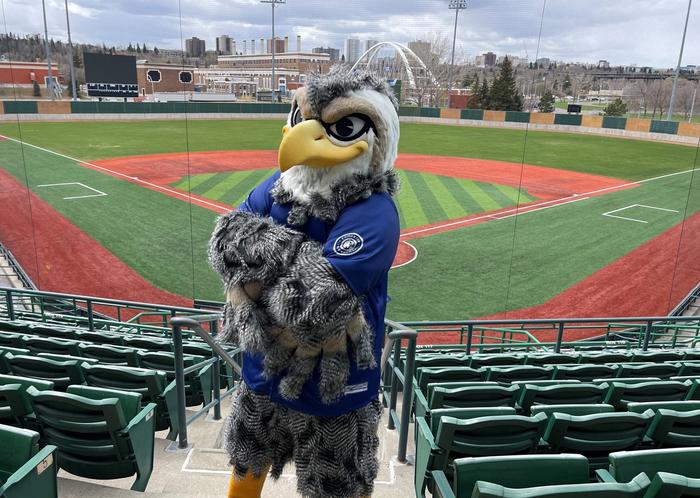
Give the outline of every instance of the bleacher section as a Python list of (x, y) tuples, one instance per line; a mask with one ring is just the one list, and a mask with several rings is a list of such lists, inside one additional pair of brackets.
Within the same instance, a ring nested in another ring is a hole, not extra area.
[[(416, 458), (415, 488), (417, 496), (470, 497), (603, 496), (607, 497), (700, 496), (700, 384), (698, 351), (691, 349), (640, 351), (622, 349), (596, 352), (471, 354), (435, 348), (417, 352), (413, 387), (415, 420)], [(681, 459), (682, 465), (667, 463)], [(694, 459), (693, 467), (687, 462), (686, 458)]]

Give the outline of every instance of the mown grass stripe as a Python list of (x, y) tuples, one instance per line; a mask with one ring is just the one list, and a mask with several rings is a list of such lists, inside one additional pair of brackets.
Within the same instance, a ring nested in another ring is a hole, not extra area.
[(203, 193), (203, 196), (211, 199), (218, 200), (229, 191), (242, 181), (243, 181), (252, 174), (254, 170), (250, 170), (246, 171), (234, 172), (228, 174), (228, 176), (207, 191)]
[(516, 204), (521, 203), (528, 202), (532, 200), (527, 194), (526, 190), (521, 188), (520, 189), (516, 189), (512, 187), (498, 184), (493, 184), (501, 193), (509, 199), (512, 204)]
[(480, 187), (476, 182), (466, 179), (458, 179), (458, 182), (463, 189), (468, 192), (481, 208), (481, 211), (489, 211), (501, 208), (501, 206), (495, 201), (483, 190)]
[(214, 176), (215, 173), (209, 173), (205, 174), (191, 176), (186, 176), (178, 183), (173, 185), (174, 187), (188, 192), (190, 188), (195, 188), (205, 181)]
[(204, 181), (196, 187), (191, 188), (191, 192), (199, 195), (203, 195), (212, 188), (217, 185), (225, 179), (230, 174), (226, 172), (217, 173), (212, 176)]
[(258, 170), (252, 170), (251, 174), (242, 179), (237, 185), (232, 188), (221, 197), (221, 201), (230, 205), (238, 205), (246, 199), (252, 189), (272, 174), (273, 170), (271, 169), (260, 169)]
[(481, 207), (470, 194), (460, 184), (455, 177), (440, 176), (439, 179), (446, 189), (451, 193), (465, 213), (467, 215), (478, 213), (483, 211)]
[(399, 169), (399, 174), (401, 178), (402, 188), (398, 198), (398, 204), (405, 220), (406, 227), (413, 227), (428, 224), (428, 219), (421, 206), (421, 203), (416, 194), (410, 181), (409, 181), (405, 171)]
[(423, 178), (431, 191), (432, 191), (446, 215), (447, 219), (459, 218), (465, 216), (467, 213), (440, 179), (439, 175), (427, 174), (429, 175), (423, 175)]
[(447, 219), (447, 215), (441, 206), (433, 191), (429, 187), (426, 182), (423, 173), (409, 171), (407, 174), (408, 181), (412, 184), (413, 189), (427, 218), (429, 223), (433, 223)]
[[(482, 189), (491, 199), (501, 207), (509, 206), (515, 204), (515, 203), (511, 198), (507, 196), (493, 184), (480, 182), (477, 182), (478, 187)], [(517, 191), (516, 193), (516, 199), (517, 197)]]

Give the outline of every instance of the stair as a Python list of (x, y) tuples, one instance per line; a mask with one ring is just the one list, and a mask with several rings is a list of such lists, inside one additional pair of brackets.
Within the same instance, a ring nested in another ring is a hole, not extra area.
[[(170, 442), (165, 439), (166, 431), (157, 433), (153, 474), (145, 493), (129, 491), (134, 478), (107, 481), (89, 480), (59, 470), (59, 498), (223, 498), (226, 494), (229, 477), (228, 457), (223, 450), (216, 446), (224, 420), (216, 421), (203, 416), (188, 427), (188, 439), (193, 447), (187, 452), (166, 452)], [(395, 457), (398, 440), (398, 432), (386, 430), (388, 417), (386, 409), (379, 428), (380, 442), (379, 456), (380, 468), (375, 485), (374, 497), (403, 498), (414, 495), (413, 486), (413, 466), (399, 463)], [(268, 480), (262, 494), (263, 498), (284, 498), (297, 496), (294, 468), (290, 465), (277, 482)], [(222, 406), (224, 417), (228, 412), (228, 399)], [(409, 454), (416, 453), (409, 441)]]

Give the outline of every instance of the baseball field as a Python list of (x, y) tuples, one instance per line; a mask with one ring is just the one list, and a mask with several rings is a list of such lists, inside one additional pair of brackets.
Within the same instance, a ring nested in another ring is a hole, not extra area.
[[(397, 164), (403, 187), (396, 201), (401, 220), (402, 242), (390, 279), (389, 317), (398, 320), (433, 320), (477, 317), (594, 316), (665, 314), (700, 278), (700, 184), (698, 147), (579, 134), (403, 123)], [(128, 299), (191, 303), (192, 298), (221, 299), (221, 285), (206, 263), (206, 244), (217, 216), (243, 201), (251, 189), (274, 171), (282, 121), (180, 121), (30, 122), (0, 124), (0, 237), (43, 289)]]

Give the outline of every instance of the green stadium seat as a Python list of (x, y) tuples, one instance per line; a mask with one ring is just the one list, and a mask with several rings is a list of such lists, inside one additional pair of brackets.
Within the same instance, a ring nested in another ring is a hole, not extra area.
[(554, 367), (554, 378), (563, 380), (568, 379), (572, 379), (579, 380), (583, 382), (590, 382), (596, 379), (607, 377), (615, 377), (619, 368), (611, 365), (580, 364), (578, 365), (558, 365)]
[(587, 459), (583, 456), (574, 454), (540, 455), (514, 455), (455, 459), (453, 463), (452, 483), (452, 490), (455, 496), (470, 497), (478, 480), (487, 481), (510, 487), (520, 488), (541, 485), (560, 485), (586, 483), (589, 479), (589, 467)]
[(670, 377), (678, 375), (679, 369), (678, 365), (667, 363), (660, 363), (656, 364), (649, 363), (640, 365), (624, 364), (620, 365), (617, 376), (622, 378), (627, 377), (655, 377), (663, 379), (669, 379)]
[(538, 354), (529, 354), (525, 356), (525, 365), (533, 365), (540, 366), (549, 365), (572, 364), (578, 363), (578, 354), (550, 353), (540, 353)]
[(637, 362), (641, 362), (660, 363), (672, 361), (676, 362), (683, 359), (683, 353), (676, 351), (638, 351), (633, 354), (632, 361)]
[(700, 349), (687, 349), (683, 351), (683, 361), (700, 361)]
[(416, 417), (416, 461), (415, 484), (417, 496), (423, 496), (432, 471), (437, 470), (445, 472), (453, 459), (468, 456), (492, 456), (523, 453), (531, 451), (537, 446), (547, 420), (546, 415), (540, 414), (533, 417), (527, 417), (515, 415), (500, 415), (461, 419), (442, 415), (432, 431), (424, 418)]
[(29, 355), (30, 351), (26, 349), (11, 347), (4, 346), (0, 346), (0, 374), (10, 373), (11, 369), (7, 355), (13, 356), (20, 355)]
[(681, 401), (687, 399), (694, 399), (695, 393), (698, 391), (697, 386), (690, 381), (681, 382), (671, 381), (656, 381), (633, 384), (614, 382), (611, 383), (610, 388), (603, 402), (614, 405), (618, 410), (627, 410), (627, 403), (636, 402), (665, 401)]
[(7, 347), (24, 348), (24, 334), (17, 333), (11, 332), (0, 332), (0, 347)]
[(43, 337), (51, 337), (61, 339), (67, 339), (72, 340), (77, 338), (77, 331), (72, 328), (68, 328), (57, 326), (35, 325), (31, 325), (26, 329), (25, 333)]
[(52, 445), (48, 445), (39, 450), (39, 436), (37, 432), (24, 429), (0, 425), (0, 498), (58, 498), (57, 484), (56, 447)]
[(523, 363), (523, 357), (519, 355), (497, 354), (492, 355), (472, 355), (470, 361), (469, 366), (473, 368), (478, 368), (494, 366), (501, 366), (505, 365), (509, 366), (514, 365), (519, 365)]
[(0, 424), (10, 425), (20, 427), (35, 428), (34, 424), (28, 422), (28, 417), (33, 411), (26, 392), (27, 388), (31, 386), (40, 391), (52, 390), (54, 386), (52, 382), (24, 377), (8, 375), (0, 375)]
[(595, 379), (591, 382), (596, 383), (610, 383), (614, 382), (628, 384), (635, 384), (660, 381), (661, 379), (657, 377), (623, 377), (625, 378), (617, 377), (612, 378), (603, 378)]
[(673, 473), (659, 472), (654, 479), (644, 495), (644, 498), (688, 498), (694, 496), (700, 496), (700, 479), (695, 479)]
[(172, 341), (170, 340), (153, 337), (147, 337), (142, 335), (140, 336), (128, 336), (124, 338), (124, 346), (151, 351), (161, 351), (170, 352), (173, 350)]
[(101, 332), (81, 331), (77, 333), (77, 339), (81, 341), (88, 342), (94, 344), (107, 344), (120, 346), (124, 344), (125, 335), (115, 333)]
[(0, 331), (19, 332), (23, 332), (27, 327), (27, 323), (20, 321), (0, 321)]
[(54, 389), (62, 391), (72, 384), (82, 384), (84, 381), (80, 367), (81, 362), (74, 360), (60, 361), (34, 356), (17, 355), (19, 356), (8, 355), (8, 359), (12, 373), (16, 375), (49, 381), (54, 383)]
[(130, 477), (136, 473), (136, 479), (131, 489), (144, 492), (153, 469), (155, 404), (149, 404), (142, 408), (140, 394), (85, 386), (69, 386), (67, 393), (53, 392), (40, 392), (32, 388), (28, 389), (36, 417), (42, 429), (42, 436), (46, 443), (56, 445), (58, 449), (58, 461), (60, 468), (72, 474), (88, 478), (105, 480)]
[(560, 404), (558, 405), (533, 405), (530, 410), (531, 415), (535, 415), (539, 413), (545, 413), (548, 417), (553, 413), (562, 413), (575, 416), (580, 416), (601, 413), (612, 413), (616, 411), (612, 405), (604, 404)]
[(511, 415), (517, 415), (515, 408), (504, 406), (502, 407), (490, 407), (468, 408), (444, 408), (432, 410), (426, 418), (430, 428), (434, 434), (437, 430), (440, 420), (443, 416), (456, 418), (462, 420), (484, 417)]
[(81, 356), (75, 356), (59, 354), (47, 353), (40, 353), (35, 356), (44, 358), (53, 359), (59, 361), (74, 360), (82, 363), (93, 364), (100, 364), (99, 360), (90, 358), (84, 358)]
[(25, 348), (30, 350), (32, 354), (43, 353), (50, 353), (76, 356), (80, 355), (79, 345), (78, 341), (44, 337), (26, 337), (24, 342), (25, 344)]
[(619, 352), (614, 352), (606, 351), (608, 352), (590, 353), (581, 353), (579, 359), (579, 364), (612, 364), (623, 363), (631, 361), (632, 355), (631, 353)]
[(476, 498), (592, 498), (641, 498), (649, 487), (650, 482), (647, 476), (640, 474), (628, 483), (591, 483), (545, 486), (517, 489), (509, 488), (488, 482), (478, 481), (471, 497)]
[[(185, 375), (185, 390), (187, 406), (194, 406), (202, 404), (207, 404), (211, 401), (212, 391), (212, 365), (207, 365), (199, 369), (197, 369)], [(172, 382), (175, 378), (174, 365), (174, 354), (166, 352), (151, 352), (139, 351), (139, 362), (142, 368), (158, 370), (165, 372), (168, 382)], [(185, 368), (191, 367), (207, 359), (197, 356), (193, 356), (185, 355), (183, 359)]]
[(638, 473), (645, 473), (651, 480), (659, 472), (673, 472), (694, 478), (700, 478), (700, 448), (694, 447), (690, 448), (677, 448), (645, 450), (613, 452), (609, 456), (609, 466), (607, 470), (600, 470), (596, 472), (598, 479), (607, 482), (625, 482)]
[(692, 361), (684, 361), (679, 363), (679, 367), (678, 376), (700, 376), (700, 362)]
[(111, 365), (83, 365), (82, 369), (86, 383), (90, 386), (139, 393), (142, 397), (142, 405), (149, 403), (156, 403), (156, 421), (155, 426), (157, 431), (169, 429), (168, 439), (173, 440), (177, 437), (178, 431), (177, 405), (174, 381), (168, 384), (165, 372), (155, 370)]
[(95, 344), (82, 343), (79, 347), (83, 358), (88, 358), (97, 360), (101, 363), (122, 366), (139, 367), (139, 358), (136, 349), (111, 345)]
[(544, 386), (529, 384), (525, 384), (520, 390), (518, 401), (519, 408), (528, 413), (533, 405), (576, 404), (597, 404), (601, 403), (608, 390), (608, 384), (588, 384), (578, 383), (576, 384), (565, 384)]
[(420, 368), (424, 367), (431, 368), (436, 368), (455, 367), (459, 366), (466, 367), (469, 363), (469, 358), (464, 355), (459, 356), (455, 355), (433, 355), (427, 356), (415, 358), (415, 368)]
[(561, 413), (554, 413), (549, 417), (549, 421), (543, 437), (553, 452), (573, 452), (580, 453), (588, 457), (591, 464), (603, 464), (602, 457), (606, 463), (609, 452), (627, 450), (637, 447), (642, 441), (649, 425), (655, 414), (650, 410), (641, 414), (635, 413), (604, 413), (581, 416), (574, 416)]
[(700, 409), (692, 411), (679, 411), (662, 408), (657, 410), (646, 435), (659, 447), (675, 447), (700, 446)]
[(527, 365), (522, 366), (502, 367), (492, 367), (488, 368), (485, 380), (503, 383), (511, 383), (517, 381), (550, 380), (552, 376), (553, 368)]
[(482, 407), (515, 406), (516, 397), (519, 391), (518, 386), (486, 385), (477, 385), (450, 389), (438, 385), (433, 389), (429, 395), (428, 404), (430, 410), (438, 408), (475, 408)]
[(416, 370), (416, 375), (418, 387), (422, 393), (426, 393), (427, 385), (431, 383), (446, 382), (478, 382), (483, 380), (483, 372), (469, 367), (453, 367), (449, 368), (421, 368)]
[(700, 375), (692, 375), (690, 376), (675, 376), (670, 378), (669, 380), (683, 382), (687, 380), (696, 381), (700, 381)]

